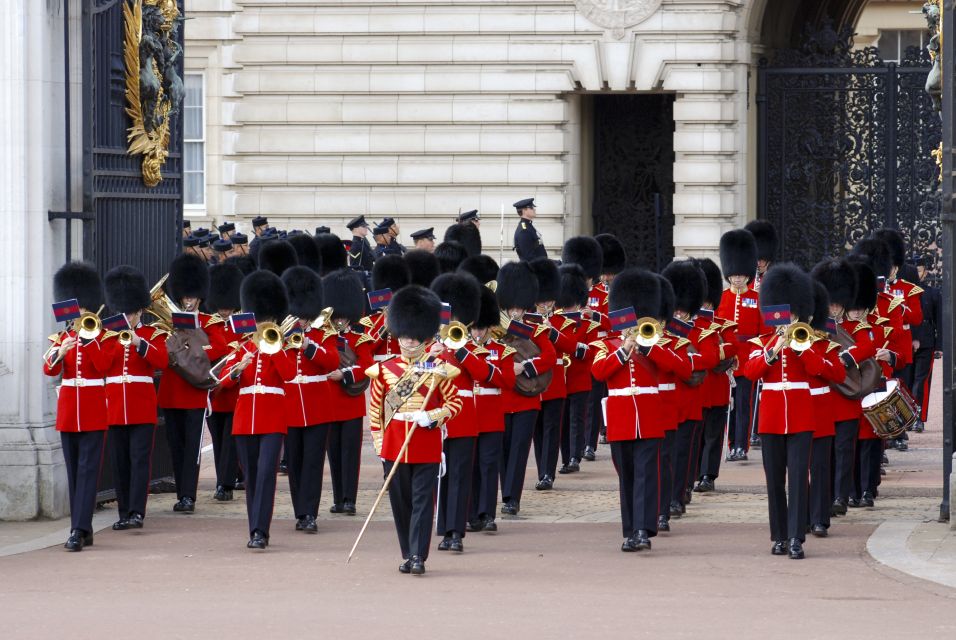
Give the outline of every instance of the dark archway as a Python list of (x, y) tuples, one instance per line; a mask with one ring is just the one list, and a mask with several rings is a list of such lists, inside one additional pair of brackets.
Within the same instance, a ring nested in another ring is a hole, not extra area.
[(799, 45), (806, 26), (818, 27), (829, 19), (837, 29), (846, 25), (855, 25), (869, 0), (768, 0), (765, 4), (760, 22), (760, 43), (769, 49), (795, 47)]

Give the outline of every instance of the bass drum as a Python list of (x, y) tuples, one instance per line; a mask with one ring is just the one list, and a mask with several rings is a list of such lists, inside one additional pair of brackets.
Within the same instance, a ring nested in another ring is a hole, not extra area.
[[(537, 397), (547, 389), (553, 377), (553, 372), (549, 370), (544, 373), (533, 378), (522, 375), (516, 377), (514, 391), (520, 395), (527, 397)], [(519, 338), (511, 334), (506, 334), (499, 339), (502, 343), (515, 349), (521, 362), (539, 356), (541, 352), (539, 347), (531, 340)]]
[[(341, 383), (346, 394), (350, 396), (362, 396), (370, 385), (370, 379), (365, 377), (360, 381), (349, 384), (344, 379)], [(356, 365), (356, 356), (349, 346), (347, 345), (338, 349), (340, 363), (340, 367), (347, 368)]]

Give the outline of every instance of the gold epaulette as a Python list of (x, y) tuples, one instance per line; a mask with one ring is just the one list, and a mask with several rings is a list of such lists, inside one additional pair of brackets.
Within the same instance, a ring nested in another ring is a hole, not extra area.
[(443, 380), (451, 380), (455, 378), (461, 374), (461, 369), (446, 362), (441, 365), (441, 369), (443, 370), (444, 374), (442, 377)]
[(689, 339), (681, 337), (677, 341), (674, 346), (674, 350), (680, 349), (687, 346), (691, 344), (691, 342)]
[(601, 324), (599, 323), (600, 322), (590, 321), (590, 325), (588, 329), (588, 332), (596, 330), (601, 328)]
[(158, 327), (154, 327), (154, 331), (152, 335), (151, 335), (149, 339), (152, 340), (163, 335), (170, 335), (170, 332)]
[(241, 342), (237, 340), (238, 341), (233, 341), (229, 343), (228, 344), (227, 346), (232, 349), (235, 350), (239, 349), (241, 346)]
[(563, 330), (562, 331), (570, 327), (573, 327), (576, 323), (577, 322), (569, 318), (565, 318), (565, 321), (561, 328)]
[(887, 323), (885, 322), (890, 322), (888, 318), (883, 316), (879, 316), (874, 322), (873, 324), (876, 325), (881, 325)]
[(119, 332), (112, 330), (107, 330), (102, 333), (101, 339), (106, 339), (118, 336)]
[(852, 333), (856, 334), (855, 333), (861, 330), (869, 330), (872, 328), (871, 327), (867, 322), (861, 321), (852, 332)]
[(715, 333), (714, 329), (710, 328), (707, 329), (704, 330), (703, 329), (699, 335), (699, 340), (704, 340), (702, 339), (706, 338)]
[(826, 353), (829, 353), (834, 350), (842, 347), (843, 346), (838, 343), (833, 341), (829, 341), (826, 351)]
[(365, 370), (365, 374), (368, 378), (373, 379), (377, 379), (380, 375), (380, 363), (376, 363), (369, 367)]
[(912, 283), (908, 283), (911, 285), (911, 289), (909, 291), (905, 296), (909, 297), (923, 293), (925, 291), (920, 287)]
[(485, 356), (490, 354), (489, 350), (482, 346), (477, 346), (471, 351), (472, 355), (479, 356)]
[(323, 330), (323, 342), (333, 336), (338, 336), (338, 332), (331, 328), (327, 328)]
[(368, 333), (363, 333), (356, 342), (356, 346), (363, 344), (366, 342), (374, 342), (374, 340)]
[(753, 344), (757, 346), (763, 347), (764, 345), (760, 337), (749, 338), (748, 342)]
[(893, 328), (889, 326), (888, 327), (884, 327), (884, 337), (887, 338), (892, 334)]
[(359, 324), (368, 328), (372, 328), (374, 325), (371, 316), (364, 316), (359, 320)]
[(662, 336), (656, 344), (659, 346), (665, 347), (669, 345), (671, 343), (672, 339), (666, 336)]
[(225, 323), (225, 320), (217, 313), (209, 316), (209, 317), (204, 326), (204, 327), (208, 327), (216, 324)]
[(551, 327), (543, 323), (539, 325), (538, 324), (534, 334), (534, 338), (538, 336), (545, 331), (550, 331)]
[(600, 339), (589, 343), (589, 347), (592, 347), (596, 349), (607, 349), (607, 348), (603, 339)]
[(505, 346), (501, 356), (501, 359), (503, 359), (515, 353), (516, 353), (516, 349), (510, 346)]
[(724, 323), (723, 328), (724, 330), (729, 329), (736, 328), (739, 324), (731, 320), (726, 320)]
[(888, 308), (888, 313), (891, 312), (901, 305), (903, 304), (904, 298), (900, 298), (894, 297), (890, 302)]
[(48, 340), (54, 345), (59, 345), (62, 341), (63, 333), (59, 333), (48, 336)]

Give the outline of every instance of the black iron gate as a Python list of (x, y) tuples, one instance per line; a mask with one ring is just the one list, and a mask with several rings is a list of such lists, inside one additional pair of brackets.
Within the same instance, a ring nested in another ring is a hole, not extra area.
[(904, 233), (911, 251), (928, 257), (935, 272), (941, 246), (940, 225), (939, 170), (932, 156), (941, 139), (940, 119), (924, 89), (930, 61), (926, 52), (912, 47), (900, 64), (883, 62), (874, 48), (853, 51), (851, 28), (838, 33), (826, 25), (820, 32), (809, 34), (802, 49), (779, 52), (771, 62), (764, 62), (758, 72), (759, 146), (758, 217), (772, 222), (778, 229), (781, 245), (779, 256), (808, 267), (824, 257), (842, 254), (873, 228), (896, 227)]
[(593, 221), (595, 234), (608, 232), (616, 235), (626, 247), (629, 265), (659, 270), (674, 258), (672, 200), (674, 189), (673, 179), (674, 147), (673, 94), (648, 95), (617, 95), (595, 96), (594, 103)]

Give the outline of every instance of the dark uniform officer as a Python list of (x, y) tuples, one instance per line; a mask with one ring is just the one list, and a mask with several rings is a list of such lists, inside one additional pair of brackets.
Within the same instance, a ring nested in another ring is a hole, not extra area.
[(434, 252), (435, 246), (435, 242), (434, 227), (416, 231), (410, 234), (411, 238), (414, 240), (415, 248), (425, 250), (430, 252)]
[(393, 217), (386, 217), (381, 221), (380, 226), (387, 228), (389, 237), (386, 253), (392, 254), (403, 255), (407, 252), (406, 247), (398, 242), (399, 232), (399, 225)]
[(373, 237), (376, 243), (374, 250), (374, 258), (377, 259), (384, 255), (395, 252), (389, 250), (389, 245), (391, 238), (388, 231), (388, 227), (383, 224), (379, 224), (372, 229)]
[(533, 225), (533, 219), (535, 215), (535, 209), (534, 198), (528, 198), (517, 202), (513, 205), (516, 209), (521, 219), (514, 233), (514, 248), (520, 261), (528, 261), (542, 257), (547, 258), (547, 253), (540, 235)]
[(348, 253), (348, 266), (353, 269), (364, 272), (371, 271), (374, 260), (372, 249), (366, 238), (369, 226), (363, 215), (351, 219), (346, 226), (352, 233), (352, 238)]
[(480, 216), (478, 210), (471, 210), (459, 214), (456, 220), (457, 223), (470, 223), (476, 226), (480, 226)]
[(260, 242), (259, 238), (265, 234), (269, 228), (267, 218), (263, 216), (257, 216), (252, 219), (253, 237), (249, 245), (250, 253), (258, 251), (257, 246)]
[(213, 254), (209, 259), (209, 263), (210, 265), (222, 263), (225, 259), (229, 255), (233, 248), (232, 240), (220, 238), (215, 240), (212, 242)]
[(234, 223), (230, 222), (224, 222), (223, 224), (218, 226), (217, 229), (221, 238), (224, 239), (230, 239), (235, 232), (236, 228)]
[(331, 231), (330, 227), (322, 225), (323, 226), (317, 226), (315, 230), (315, 235), (318, 236), (318, 235), (331, 233)]

